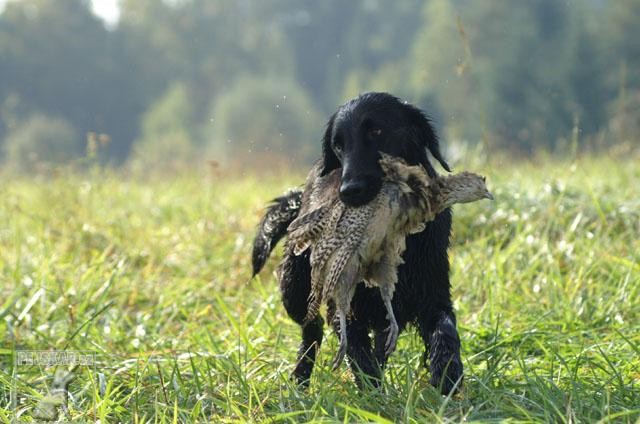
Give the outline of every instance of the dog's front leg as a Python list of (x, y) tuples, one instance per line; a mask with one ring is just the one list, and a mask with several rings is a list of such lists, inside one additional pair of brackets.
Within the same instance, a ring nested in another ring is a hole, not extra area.
[(460, 340), (456, 328), (456, 323), (454, 314), (441, 311), (435, 316), (425, 317), (419, 321), (420, 332), (425, 344), (425, 366), (427, 357), (429, 360), (429, 366), (431, 374), (430, 383), (434, 386), (440, 389), (443, 394), (448, 395), (453, 389), (458, 390), (461, 386), (463, 375), (463, 367), (460, 355)]
[(289, 316), (302, 327), (302, 339), (298, 351), (296, 363), (292, 376), (300, 385), (307, 386), (311, 377), (317, 353), (322, 341), (323, 333), (323, 320), (319, 315), (308, 323), (303, 322), (307, 314), (308, 300), (311, 288), (311, 268), (309, 262), (309, 253), (306, 252), (299, 256), (294, 255), (292, 250), (288, 247), (285, 253), (285, 257), (280, 270), (280, 286), (283, 303)]
[(320, 347), (323, 335), (323, 321), (319, 314), (317, 317), (302, 327), (302, 340), (298, 349), (296, 365), (292, 373), (292, 377), (302, 386), (308, 386), (315, 362), (318, 351)]

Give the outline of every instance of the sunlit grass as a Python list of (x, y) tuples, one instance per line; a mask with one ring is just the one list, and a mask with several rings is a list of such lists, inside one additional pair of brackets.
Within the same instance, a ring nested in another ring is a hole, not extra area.
[[(250, 281), (250, 243), (265, 202), (302, 181), (303, 174), (277, 178), (193, 176), (137, 182), (106, 171), (83, 176), (62, 173), (55, 177), (22, 178), (3, 176), (0, 185), (0, 349), (0, 422), (11, 419), (10, 388), (23, 396), (40, 396), (34, 386), (41, 371), (11, 366), (15, 349), (70, 349), (97, 352), (98, 364), (93, 368), (80, 368), (70, 388), (76, 395), (69, 408), (73, 419), (107, 422), (188, 421), (397, 421), (406, 422), (515, 420), (556, 422), (595, 421), (636, 422), (640, 416), (640, 169), (634, 161), (585, 158), (568, 162), (458, 164), (456, 168), (483, 172), (497, 200), (456, 207), (451, 254), (453, 287), (466, 370), (464, 388), (458, 395), (443, 398), (428, 384), (428, 372), (420, 367), (421, 343), (412, 329), (404, 333), (386, 371), (384, 391), (357, 391), (346, 366), (332, 373), (328, 364), (336, 347), (335, 335), (328, 333), (308, 391), (299, 390), (288, 380), (297, 348), (299, 328), (284, 313), (274, 273), (280, 250), (257, 279)], [(18, 412), (28, 415), (27, 406), (18, 404)]]

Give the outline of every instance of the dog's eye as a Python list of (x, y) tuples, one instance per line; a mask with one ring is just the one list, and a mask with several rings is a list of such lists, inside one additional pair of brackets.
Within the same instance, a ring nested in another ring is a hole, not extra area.
[(343, 149), (343, 144), (341, 140), (340, 139), (336, 139), (334, 142), (334, 149), (337, 153), (341, 153)]
[(368, 133), (370, 137), (377, 137), (381, 136), (383, 132), (382, 129), (376, 128), (372, 128), (374, 129), (369, 130)]

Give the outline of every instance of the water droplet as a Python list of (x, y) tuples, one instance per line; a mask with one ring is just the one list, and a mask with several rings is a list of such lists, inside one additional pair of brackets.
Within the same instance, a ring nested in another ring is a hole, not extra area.
[(146, 331), (144, 327), (141, 325), (137, 325), (135, 331), (136, 338), (137, 337), (143, 337), (146, 335)]
[(27, 287), (29, 288), (33, 286), (33, 281), (31, 277), (29, 276), (25, 276), (23, 279), (23, 284)]

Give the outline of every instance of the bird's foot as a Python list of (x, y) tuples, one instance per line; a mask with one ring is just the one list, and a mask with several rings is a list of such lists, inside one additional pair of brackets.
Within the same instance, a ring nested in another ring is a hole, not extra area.
[(388, 329), (387, 328), (388, 333), (385, 345), (385, 357), (389, 357), (396, 347), (399, 332), (399, 328), (397, 322), (393, 318)]
[(345, 340), (341, 340), (338, 351), (335, 357), (334, 358), (332, 365), (332, 369), (333, 371), (337, 370), (340, 366), (345, 356), (347, 348), (347, 346), (346, 337)]

